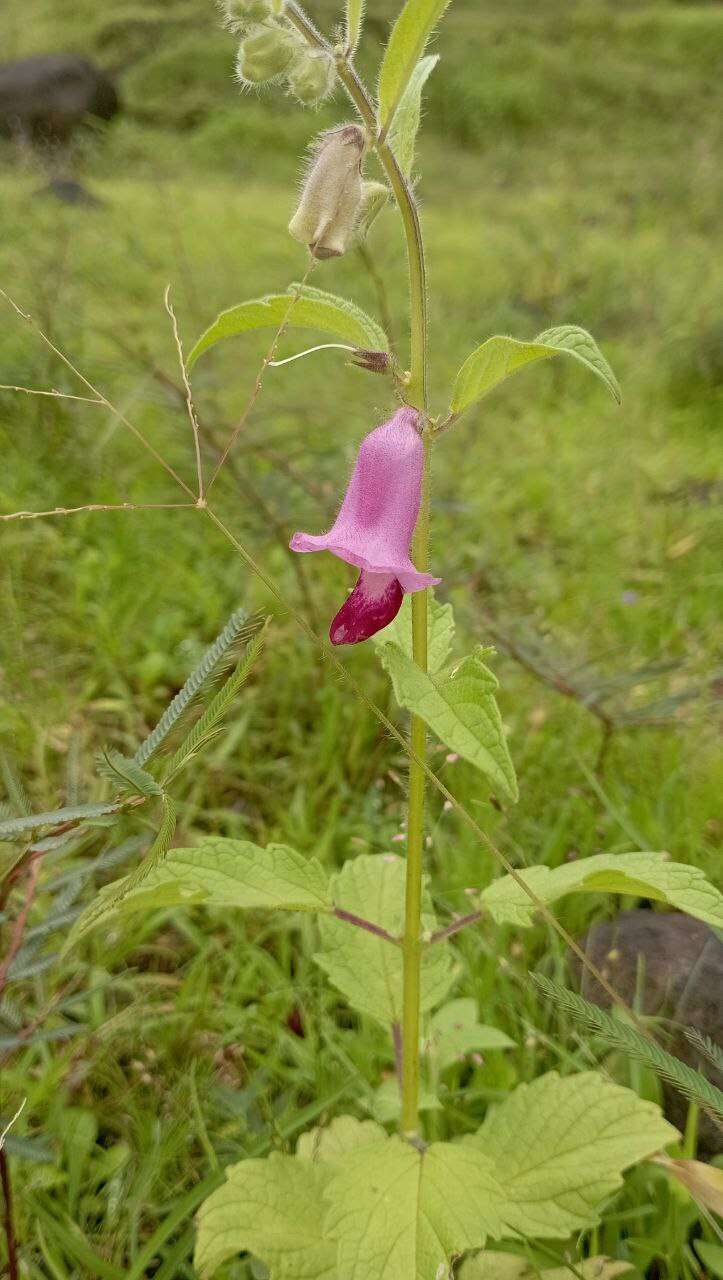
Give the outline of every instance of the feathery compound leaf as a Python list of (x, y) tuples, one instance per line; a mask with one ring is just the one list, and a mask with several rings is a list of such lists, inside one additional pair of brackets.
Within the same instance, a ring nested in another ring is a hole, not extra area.
[(601, 379), (618, 403), (621, 399), (619, 386), (612, 370), (589, 333), (577, 326), (562, 326), (542, 332), (531, 343), (504, 336), (494, 336), (482, 343), (466, 360), (457, 374), (450, 408), (452, 413), (457, 414), (479, 399), (512, 374), (529, 363), (563, 354), (573, 357)]
[(689, 1027), (682, 1030), (689, 1043), (719, 1071), (723, 1074), (723, 1049), (708, 1036), (703, 1034), (696, 1028)]
[(26, 833), (42, 826), (55, 826), (67, 822), (89, 820), (118, 812), (123, 807), (122, 802), (113, 801), (107, 803), (85, 804), (63, 808), (57, 810), (33, 814), (9, 820), (0, 824), (0, 839), (9, 840), (18, 837), (24, 837)]
[(158, 797), (162, 795), (162, 789), (154, 778), (141, 767), (135, 759), (126, 757), (113, 748), (107, 748), (100, 753), (97, 762), (98, 773), (112, 781), (117, 790), (125, 794), (149, 797)]
[[(692, 865), (671, 862), (663, 852), (637, 852), (626, 854), (599, 854), (552, 869), (545, 866), (532, 867), (519, 873), (540, 901), (547, 905), (569, 893), (594, 892), (616, 893), (652, 898), (720, 928), (723, 924), (723, 894), (709, 882), (701, 869)], [(516, 881), (508, 874), (491, 883), (479, 896), (479, 907), (489, 911), (496, 923), (528, 927), (534, 923), (535, 904)]]
[(544, 996), (575, 1021), (601, 1037), (607, 1045), (644, 1064), (675, 1087), (688, 1099), (723, 1119), (723, 1093), (703, 1075), (660, 1047), (657, 1043), (638, 1032), (631, 1024), (614, 1017), (574, 992), (540, 974), (532, 974), (532, 980)]
[(223, 338), (263, 328), (279, 328), (283, 323), (292, 328), (310, 328), (335, 334), (357, 347), (387, 351), (389, 342), (381, 327), (360, 308), (350, 301), (308, 286), (291, 285), (287, 293), (267, 296), (263, 298), (244, 302), (221, 313), (214, 322), (201, 336), (189, 354), (187, 364), (190, 369), (202, 353)]
[(238, 693), (248, 678), (263, 649), (267, 621), (262, 630), (249, 645), (245, 654), (235, 669), (215, 695), (188, 735), (168, 762), (164, 774), (163, 781), (165, 785), (175, 777), (209, 742), (219, 730), (220, 722), (231, 707)]
[(439, 61), (439, 55), (426, 55), (417, 63), (397, 109), (389, 139), (389, 144), (403, 173), (409, 178), (413, 167), (416, 139), (420, 125), (422, 92), (426, 81)]
[(515, 803), (518, 797), (517, 782), (495, 697), (498, 681), (482, 660), (482, 650), (463, 659), (451, 675), (441, 673), (434, 675), (423, 672), (396, 643), (386, 643), (380, 650), (382, 663), (389, 674), (399, 704), (422, 718), (442, 742), (478, 768), (504, 797)]
[(658, 1107), (591, 1071), (561, 1078), (553, 1071), (529, 1084), (520, 1085), (497, 1107), (490, 1112), (477, 1134), (464, 1140), (464, 1144), (480, 1148), (490, 1158), (500, 1190), (499, 1211), (507, 1229), (527, 1237), (562, 1238), (598, 1222), (601, 1202), (621, 1186), (623, 1170), (680, 1137), (675, 1129), (664, 1120)]
[(432, 32), (451, 0), (407, 0), (392, 30), (384, 55), (380, 71), (378, 97), (379, 102), (378, 121), (381, 130), (387, 132)]
[[(353, 1007), (377, 1020), (386, 1027), (402, 1018), (402, 977), (403, 961), (401, 948), (384, 939), (332, 917), (325, 917), (319, 921), (322, 947), (314, 959)], [(403, 921), (405, 865), (402, 859), (389, 855), (363, 855), (347, 861), (332, 882), (331, 891), (335, 906), (379, 925), (394, 937), (401, 933)], [(422, 1010), (426, 1011), (442, 1000), (449, 989), (453, 975), (450, 956), (446, 947), (434, 945), (422, 952)], [(432, 931), (437, 923), (426, 891), (423, 901), (422, 929)]]
[(144, 766), (161, 745), (185, 710), (223, 658), (240, 639), (257, 629), (260, 623), (255, 623), (249, 628), (249, 615), (243, 608), (233, 613), (215, 641), (208, 647), (199, 663), (164, 712), (154, 729), (140, 745), (133, 758), (137, 765)]
[(326, 874), (317, 859), (307, 859), (287, 846), (271, 844), (264, 849), (248, 841), (220, 838), (207, 838), (199, 847), (173, 849), (149, 868), (144, 864), (128, 877), (105, 888), (77, 922), (68, 940), (67, 946), (73, 945), (94, 928), (113, 919), (140, 912), (146, 914), (160, 908), (201, 905), (212, 907), (319, 912), (329, 912), (331, 908)]

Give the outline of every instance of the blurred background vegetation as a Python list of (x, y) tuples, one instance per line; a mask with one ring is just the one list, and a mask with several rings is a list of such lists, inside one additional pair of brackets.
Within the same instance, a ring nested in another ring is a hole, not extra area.
[[(518, 374), (442, 439), (435, 462), (433, 562), (465, 640), (496, 643), (503, 715), (523, 794), (516, 809), (500, 813), (473, 771), (436, 753), (435, 768), (517, 864), (552, 864), (604, 850), (663, 848), (716, 876), (720, 858), (721, 526), (723, 17), (720, 4), (454, 0), (435, 46), (443, 59), (430, 80), (417, 168), (430, 268), (434, 408), (443, 412), (454, 372), (475, 344), (495, 332), (526, 338), (565, 320), (591, 329), (617, 372), (625, 395), (621, 410), (579, 369), (563, 362)], [(163, 292), (170, 281), (186, 350), (222, 307), (285, 287), (305, 270), (304, 253), (285, 233), (307, 144), (318, 130), (350, 115), (341, 95), (314, 113), (273, 92), (241, 95), (233, 79), (234, 42), (206, 0), (90, 1), (26, 0), (1, 16), (3, 59), (62, 49), (83, 52), (115, 75), (124, 109), (112, 124), (85, 129), (62, 155), (48, 157), (5, 143), (0, 151), (0, 283), (118, 410), (0, 391), (1, 511), (97, 503), (178, 501), (178, 491), (123, 424), (132, 420), (191, 485), (194, 460)], [(313, 965), (314, 927), (165, 912), (89, 943), (60, 965), (58, 910), (8, 1001), (4, 1114), (29, 1098), (15, 1131), (18, 1229), (27, 1276), (189, 1277), (190, 1216), (220, 1164), (285, 1144), (317, 1116), (360, 1107), (391, 1062), (386, 1037), (342, 1008)], [(9, 805), (41, 810), (105, 795), (93, 758), (107, 741), (130, 752), (235, 607), (270, 608), (269, 599), (227, 542), (195, 511), (96, 513), (1, 526), (0, 719)], [(286, 841), (331, 863), (392, 846), (402, 827), (405, 759), (345, 690), (319, 670), (317, 653), (277, 608), (267, 651), (225, 732), (198, 763), (181, 792), (179, 844), (204, 831)], [(337, 504), (360, 435), (388, 413), (387, 385), (327, 352), (267, 373), (263, 392), (214, 493), (218, 512), (322, 631), (350, 583), (345, 566), (318, 558), (293, 565), (284, 547), (294, 528), (321, 529)], [(497, 1091), (555, 1065), (590, 1062), (587, 1046), (569, 1040), (524, 981), (529, 965), (563, 962), (556, 939), (543, 927), (520, 939), (487, 926), (461, 939), (459, 993), (477, 997), (483, 1018), (509, 1032), (520, 1050), (459, 1069), (449, 1082), (449, 1123), (473, 1122)], [(650, 1275), (683, 1275), (687, 1213), (656, 1173), (638, 1171), (595, 1244), (614, 1254), (621, 1240)], [(355, 253), (317, 268), (312, 283), (354, 298), (375, 315), (387, 304), (398, 342), (405, 341), (404, 246), (390, 210), (375, 224), (366, 261)], [(209, 468), (240, 414), (269, 341), (267, 334), (230, 340), (198, 363), (194, 383)], [(431, 859), (441, 910), (462, 907), (465, 889), (497, 874), (490, 858), (434, 796), (430, 803)], [(85, 393), (67, 369), (0, 298), (0, 383)], [(371, 0), (360, 67), (372, 80), (395, 4)], [(98, 204), (70, 208), (42, 192), (50, 173), (78, 178)], [(385, 708), (389, 697), (367, 646), (342, 656)], [(18, 1045), (12, 1036), (48, 1008), (56, 1038)], [(569, 929), (620, 904), (563, 904)], [(339, 18), (332, 3), (315, 0), (309, 12), (327, 33)], [(75, 870), (108, 843), (100, 832), (73, 851)], [(39, 930), (57, 891), (47, 882), (36, 906)], [(282, 356), (307, 345), (293, 334), (282, 341)]]

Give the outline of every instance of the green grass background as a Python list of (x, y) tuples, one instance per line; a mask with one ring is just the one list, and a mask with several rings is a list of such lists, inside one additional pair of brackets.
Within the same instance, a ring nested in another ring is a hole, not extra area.
[[(517, 864), (552, 864), (604, 850), (664, 849), (720, 878), (721, 436), (723, 373), (721, 179), (723, 12), (717, 3), (489, 3), (455, 0), (435, 45), (443, 60), (430, 81), (419, 158), (419, 193), (429, 254), (433, 401), (442, 413), (456, 369), (477, 342), (496, 332), (526, 338), (555, 323), (577, 322), (594, 332), (624, 387), (621, 409), (573, 363), (529, 369), (495, 392), (443, 439), (435, 456), (433, 566), (457, 612), (460, 647), (500, 634), (500, 703), (522, 789), (518, 807), (498, 813), (479, 774), (434, 752), (446, 782)], [(178, 501), (179, 491), (127, 430), (120, 415), (135, 423), (191, 485), (195, 474), (189, 421), (155, 371), (178, 377), (163, 291), (170, 282), (186, 349), (223, 306), (286, 286), (304, 270), (304, 255), (286, 233), (306, 145), (318, 129), (349, 114), (341, 96), (314, 114), (273, 93), (241, 96), (232, 79), (233, 39), (217, 27), (214, 5), (187, 1), (107, 6), (32, 0), (3, 16), (5, 55), (77, 48), (117, 71), (126, 111), (112, 126), (79, 140), (63, 163), (103, 202), (96, 209), (69, 209), (35, 193), (47, 180), (47, 164), (2, 148), (0, 284), (120, 411), (0, 391), (0, 502), (3, 512), (96, 502)], [(9, 1014), (21, 1024), (72, 989), (78, 1036), (15, 1051), (4, 1074), (2, 1112), (29, 1098), (15, 1132), (46, 1159), (13, 1160), (19, 1233), (27, 1276), (190, 1277), (191, 1213), (218, 1164), (286, 1145), (312, 1119), (362, 1108), (391, 1061), (385, 1035), (344, 1008), (313, 965), (314, 925), (174, 912), (130, 924), (14, 986)], [(335, 865), (358, 852), (395, 849), (404, 811), (404, 761), (201, 513), (169, 511), (83, 515), (2, 525), (0, 649), (2, 738), (36, 810), (104, 795), (92, 761), (104, 742), (131, 750), (235, 606), (273, 610), (268, 649), (227, 728), (180, 786), (180, 843), (207, 832), (286, 841)], [(218, 511), (298, 607), (310, 604), (323, 629), (350, 584), (345, 565), (307, 558), (301, 584), (283, 544), (294, 528), (321, 530), (339, 499), (360, 435), (390, 410), (385, 383), (325, 353), (267, 373), (263, 393), (213, 496)], [(441, 1132), (476, 1124), (498, 1091), (550, 1068), (589, 1064), (592, 1052), (540, 1004), (524, 978), (530, 965), (562, 966), (557, 939), (543, 927), (519, 938), (487, 926), (460, 939), (458, 992), (478, 997), (482, 1019), (509, 1031), (520, 1050), (452, 1073)], [(592, 1244), (668, 1277), (695, 1275), (685, 1236), (696, 1216), (649, 1170), (631, 1178)], [(268, 336), (230, 340), (197, 364), (194, 386), (210, 462), (248, 397)], [(498, 874), (489, 856), (432, 796), (429, 863), (441, 912), (463, 908), (466, 889)], [(0, 382), (83, 394), (83, 387), (3, 301), (0, 334)], [(392, 212), (384, 213), (369, 241), (400, 343), (405, 340), (404, 250)], [(378, 312), (377, 286), (356, 254), (318, 267), (312, 281)], [(583, 702), (607, 681), (616, 717), (665, 715), (664, 724), (616, 729), (597, 775), (601, 728)], [(372, 78), (394, 6), (371, 3), (361, 66)], [(390, 699), (369, 646), (342, 656), (385, 709)], [(561, 905), (561, 919), (576, 932), (620, 902), (583, 899)], [(571, 700), (504, 651), (511, 646), (581, 691)], [(339, 15), (321, 0), (310, 11), (327, 31)], [(40, 925), (52, 898), (49, 871), (32, 923)], [(307, 345), (299, 334), (283, 339), (282, 355)], [(242, 1261), (225, 1268), (228, 1278), (251, 1274)], [(304, 1039), (288, 1022), (300, 1010)]]

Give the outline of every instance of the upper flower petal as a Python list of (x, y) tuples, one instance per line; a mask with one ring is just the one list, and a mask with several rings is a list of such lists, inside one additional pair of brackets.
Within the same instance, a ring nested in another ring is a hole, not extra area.
[(409, 556), (409, 547), (419, 511), (424, 460), (424, 447), (418, 431), (419, 415), (416, 410), (404, 406), (387, 422), (376, 428), (362, 441), (352, 475), (338, 515), (332, 527), (327, 533), (319, 535), (296, 533), (291, 541), (291, 549), (302, 552), (327, 550), (341, 559), (356, 566), (365, 573), (395, 576), (404, 592), (414, 592), (439, 583), (439, 579), (416, 570)]

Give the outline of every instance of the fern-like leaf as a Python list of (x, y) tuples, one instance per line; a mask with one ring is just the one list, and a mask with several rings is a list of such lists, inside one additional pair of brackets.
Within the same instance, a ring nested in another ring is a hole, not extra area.
[(679, 1090), (683, 1095), (719, 1120), (723, 1120), (723, 1093), (702, 1074), (681, 1061), (635, 1029), (630, 1023), (621, 1021), (563, 986), (540, 974), (532, 974), (532, 980), (539, 991), (572, 1019), (596, 1034), (609, 1046), (652, 1069), (656, 1074)]
[(140, 766), (136, 759), (123, 756), (120, 752), (112, 748), (106, 748), (100, 752), (97, 761), (97, 769), (99, 773), (113, 782), (117, 790), (123, 794), (138, 795), (148, 798), (161, 796), (162, 790), (154, 778)]
[(696, 1028), (689, 1027), (684, 1029), (684, 1034), (689, 1043), (723, 1075), (723, 1049), (708, 1036), (703, 1034)]
[(136, 764), (143, 767), (157, 751), (186, 709), (221, 662), (239, 641), (249, 637), (260, 625), (258, 620), (249, 621), (249, 614), (243, 608), (234, 612), (216, 639), (205, 652), (201, 660), (164, 712), (154, 729), (140, 745), (133, 758)]

